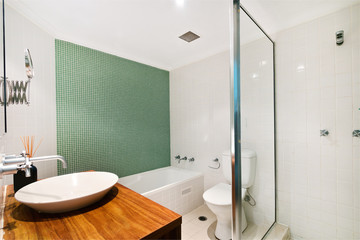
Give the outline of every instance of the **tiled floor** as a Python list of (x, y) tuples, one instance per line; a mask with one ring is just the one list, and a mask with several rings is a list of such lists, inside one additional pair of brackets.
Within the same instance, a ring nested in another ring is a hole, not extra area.
[[(208, 208), (205, 204), (187, 214), (183, 216), (182, 221), (183, 219), (182, 228), (182, 239), (185, 240), (216, 240), (215, 235), (216, 217)], [(200, 221), (197, 217), (202, 216), (208, 217), (206, 221)]]
[(270, 226), (258, 226), (254, 224), (250, 223), (248, 223), (248, 225), (244, 232), (243, 231), (242, 240), (261, 240), (262, 238), (266, 233), (269, 227)]
[[(182, 221), (183, 219), (182, 228), (182, 240), (216, 240), (215, 233), (216, 217), (208, 208), (205, 204), (187, 214), (183, 216)], [(244, 240), (260, 240), (267, 231), (268, 227), (263, 227), (248, 223), (248, 227), (246, 229), (243, 233), (242, 238)], [(200, 221), (197, 217), (202, 216), (208, 217), (206, 221)], [(282, 237), (277, 237), (271, 239), (282, 239)]]

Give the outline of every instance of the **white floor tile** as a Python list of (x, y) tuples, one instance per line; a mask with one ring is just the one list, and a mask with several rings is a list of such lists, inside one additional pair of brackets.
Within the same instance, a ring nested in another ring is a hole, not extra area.
[[(182, 240), (217, 240), (215, 236), (216, 221), (216, 217), (205, 204), (187, 214), (183, 216), (182, 233)], [(263, 226), (259, 226), (249, 223), (247, 228), (243, 234), (242, 239), (247, 240), (260, 240), (267, 231), (267, 227)], [(206, 221), (200, 221), (197, 217), (202, 216), (208, 217)]]
[[(216, 240), (214, 233), (215, 229), (216, 221), (216, 217), (208, 208), (205, 204), (187, 214), (183, 216), (182, 233), (182, 240)], [(208, 219), (205, 221), (201, 221), (197, 218), (200, 216), (204, 216)]]

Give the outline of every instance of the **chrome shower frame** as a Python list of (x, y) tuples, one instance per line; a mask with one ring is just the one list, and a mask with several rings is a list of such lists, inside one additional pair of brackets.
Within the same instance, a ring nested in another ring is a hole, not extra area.
[(264, 239), (270, 231), (276, 222), (277, 218), (277, 205), (276, 198), (277, 200), (276, 185), (277, 180), (276, 171), (276, 118), (275, 85), (275, 43), (256, 21), (241, 4), (239, 0), (233, 0), (232, 8), (230, 11), (230, 58), (230, 87), (231, 95), (230, 93), (231, 125), (231, 142), (232, 176), (232, 230), (233, 240), (241, 240), (242, 235), (241, 226), (241, 211), (242, 207), (241, 184), (241, 106), (240, 99), (241, 95), (240, 88), (240, 16), (240, 10), (243, 10), (244, 12), (264, 34), (269, 39), (272, 44), (273, 50), (273, 97), (274, 107), (273, 105), (274, 113), (274, 174), (275, 218), (273, 223), (265, 234), (262, 239)]

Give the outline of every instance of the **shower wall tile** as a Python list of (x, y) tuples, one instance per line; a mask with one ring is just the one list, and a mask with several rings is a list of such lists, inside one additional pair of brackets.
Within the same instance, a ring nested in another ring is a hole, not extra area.
[[(254, 208), (245, 203), (244, 206), (248, 221), (260, 225), (264, 224), (266, 225), (271, 224), (274, 218), (274, 204), (273, 199), (275, 198), (273, 188), (274, 179), (272, 170), (274, 169), (273, 164), (273, 126), (272, 128), (273, 120), (272, 85), (272, 58), (271, 43), (264, 38), (241, 46), (241, 57), (240, 62), (242, 62), (241, 69), (241, 90), (242, 124), (241, 129), (242, 147), (248, 148), (254, 150), (257, 155), (255, 183), (249, 190), (252, 196), (256, 199), (257, 204)], [(297, 185), (297, 192), (304, 192), (304, 186), (301, 184)], [(304, 167), (302, 163), (297, 162), (298, 166), (303, 169)], [(259, 77), (253, 78), (253, 73), (257, 73)], [(258, 64), (264, 61), (268, 63), (265, 65)]]
[[(360, 11), (360, 4), (318, 19), (278, 33), (275, 38), (276, 46), (276, 68), (277, 76), (276, 83), (277, 116), (278, 208), (278, 221), (291, 227), (292, 239), (359, 239), (360, 172), (360, 139), (351, 137), (352, 130), (360, 128)], [(341, 46), (336, 46), (334, 33), (339, 30), (345, 30), (345, 43)], [(327, 129), (331, 134), (326, 137), (319, 137), (319, 129)]]

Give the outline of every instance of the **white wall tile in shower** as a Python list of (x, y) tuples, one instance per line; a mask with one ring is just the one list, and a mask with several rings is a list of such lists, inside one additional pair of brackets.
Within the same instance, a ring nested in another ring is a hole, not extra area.
[(274, 182), (275, 184), (274, 174), (274, 127), (273, 86), (272, 43), (264, 37), (241, 46), (241, 57), (240, 61), (241, 79), (241, 140), (243, 148), (248, 148), (255, 151), (257, 156), (256, 163), (256, 171), (254, 185), (248, 190), (256, 201), (256, 206), (251, 206), (245, 202), (243, 204), (248, 221), (260, 225), (271, 225), (274, 220), (275, 212), (274, 208), (275, 202)]
[[(360, 178), (359, 169), (360, 155), (359, 151), (360, 143), (359, 138), (353, 138), (351, 134), (353, 130), (360, 128), (360, 89), (358, 85), (360, 78), (360, 4), (281, 32), (276, 35), (276, 87), (277, 127), (278, 221), (290, 226), (293, 239), (358, 239), (360, 225), (359, 218)], [(345, 40), (343, 46), (336, 46), (334, 33), (339, 30), (344, 30)], [(331, 134), (326, 137), (319, 137), (320, 129), (327, 129)], [(299, 69), (300, 63), (305, 67)], [(304, 86), (299, 86), (301, 81)]]

